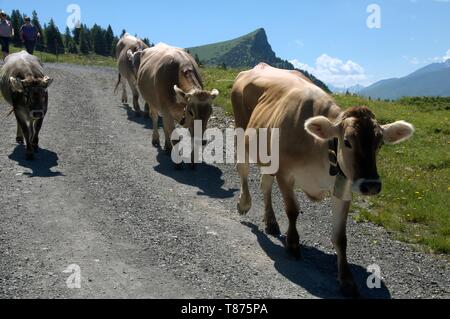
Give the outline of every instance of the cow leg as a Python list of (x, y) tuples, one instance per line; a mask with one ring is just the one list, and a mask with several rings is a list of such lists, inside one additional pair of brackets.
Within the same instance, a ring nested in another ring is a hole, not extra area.
[(145, 103), (144, 108), (144, 118), (146, 119), (150, 119), (150, 107), (148, 103)]
[(333, 196), (332, 202), (333, 216), (333, 230), (332, 241), (337, 254), (338, 264), (338, 279), (342, 293), (346, 296), (351, 297), (357, 297), (359, 293), (347, 260), (347, 237), (346, 232), (348, 216), (351, 202), (343, 201)]
[(43, 124), (44, 119), (40, 119), (34, 122), (34, 130), (32, 140), (32, 146), (34, 151), (37, 152), (39, 151), (39, 134)]
[(136, 113), (136, 117), (140, 117), (141, 115), (141, 109), (139, 103), (139, 92), (135, 86), (131, 84), (130, 85), (133, 95), (133, 106)]
[(153, 107), (150, 108), (151, 114), (153, 128), (152, 143), (152, 144), (154, 147), (159, 148), (161, 147), (159, 129), (159, 125), (158, 127), (159, 121), (159, 115), (157, 110)]
[(165, 148), (164, 146), (165, 151), (169, 154), (171, 154), (173, 148), (173, 144), (171, 138), (173, 132), (175, 128), (174, 121), (170, 113), (168, 113), (163, 116), (163, 121), (165, 137)]
[(300, 213), (296, 196), (294, 188), (295, 184), (295, 180), (292, 178), (287, 178), (283, 176), (279, 175), (277, 179), (278, 179), (278, 183), (285, 202), (286, 210), (289, 222), (289, 226), (286, 241), (286, 248), (289, 254), (296, 259), (301, 259), (300, 238), (297, 229), (297, 220)]
[(19, 117), (20, 116), (16, 114), (16, 118), (18, 125), (19, 125), (24, 137), (25, 137), (26, 145), (26, 159), (29, 160), (33, 160), (34, 158), (33, 150), (31, 140), (31, 133), (26, 122)]
[(280, 228), (276, 219), (272, 203), (272, 190), (274, 181), (274, 177), (270, 175), (263, 175), (261, 181), (261, 189), (263, 193), (264, 197), (265, 212), (264, 216), (264, 220), (266, 227), (266, 233), (270, 235), (276, 236), (280, 236), (281, 234)]
[(126, 105), (127, 103), (128, 105), (128, 97), (125, 83), (122, 82), (122, 103)]
[(21, 145), (25, 144), (24, 143), (24, 138), (22, 130), (18, 122), (17, 123), (17, 129), (16, 142)]
[(238, 163), (237, 165), (237, 169), (240, 176), (241, 182), (241, 190), (239, 200), (237, 207), (239, 214), (244, 215), (246, 215), (250, 210), (252, 206), (252, 199), (250, 194), (248, 182), (249, 170), (249, 164), (247, 163)]

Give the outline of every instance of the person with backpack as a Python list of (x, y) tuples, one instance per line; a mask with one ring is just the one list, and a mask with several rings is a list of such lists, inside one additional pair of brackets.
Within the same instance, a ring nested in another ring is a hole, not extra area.
[(29, 54), (33, 54), (36, 44), (37, 40), (40, 36), (40, 34), (38, 30), (35, 26), (31, 24), (31, 20), (29, 17), (25, 17), (24, 22), (25, 20), (25, 24), (21, 27), (20, 32), (20, 36), (22, 41), (24, 42), (26, 50)]
[(4, 11), (0, 11), (0, 43), (3, 59), (4, 61), (7, 56), (8, 56), (10, 52), (9, 47), (11, 39), (14, 35), (14, 30), (11, 24), (7, 19), (7, 15)]

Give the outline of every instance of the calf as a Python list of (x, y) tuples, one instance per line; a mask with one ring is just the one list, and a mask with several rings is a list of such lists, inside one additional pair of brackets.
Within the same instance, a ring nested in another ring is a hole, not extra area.
[(17, 122), (17, 135), (16, 142), (23, 145), (25, 137), (26, 147), (26, 159), (31, 161), (34, 157), (34, 153), (39, 151), (39, 135), (48, 106), (48, 94), (47, 90), (53, 80), (44, 74), (43, 66), (37, 57), (29, 54), (25, 51), (9, 55), (6, 59), (4, 64), (0, 72), (0, 87), (5, 100), (12, 106)]

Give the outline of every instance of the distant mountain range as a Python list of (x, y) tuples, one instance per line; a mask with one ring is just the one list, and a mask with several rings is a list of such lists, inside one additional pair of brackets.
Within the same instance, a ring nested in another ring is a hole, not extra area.
[(330, 84), (327, 84), (331, 92), (339, 94), (346, 93), (357, 94), (363, 90), (365, 89), (365, 87), (361, 85), (357, 85), (346, 88), (338, 87), (334, 86)]
[(395, 100), (404, 97), (416, 97), (423, 96), (446, 97), (450, 96), (450, 59), (445, 62), (439, 63), (434, 63), (423, 68), (403, 78), (394, 78), (380, 81), (360, 91), (358, 94), (365, 97), (370, 97), (374, 99), (388, 99)]
[[(203, 64), (209, 66), (224, 66), (234, 68), (252, 68), (262, 62), (268, 63), (270, 65), (279, 68), (292, 70), (296, 69), (290, 62), (277, 57), (270, 44), (265, 30), (262, 28), (248, 34), (232, 40), (190, 48), (186, 49)], [(330, 91), (327, 85), (312, 75), (303, 70), (298, 70), (309, 78), (317, 85), (329, 93)]]

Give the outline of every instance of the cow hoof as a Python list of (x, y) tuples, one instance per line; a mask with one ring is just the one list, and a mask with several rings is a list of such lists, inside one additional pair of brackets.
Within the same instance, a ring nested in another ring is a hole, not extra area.
[(158, 140), (154, 140), (153, 139), (152, 144), (155, 148), (160, 148), (161, 146), (160, 141)]
[(144, 118), (146, 119), (150, 119), (150, 114), (148, 112), (144, 112)]
[(340, 284), (340, 290), (342, 294), (345, 298), (350, 298), (355, 299), (361, 296), (360, 295), (360, 294), (356, 284), (353, 280), (348, 280), (341, 283)]
[(182, 171), (183, 169), (183, 164), (179, 163), (181, 164), (174, 164), (174, 170), (177, 171)]
[(197, 170), (197, 164), (193, 163), (195, 164), (190, 164), (190, 169), (193, 171)]
[(16, 141), (19, 145), (24, 145), (24, 138), (22, 137), (18, 137), (17, 136)]
[(26, 153), (26, 156), (25, 157), (27, 161), (31, 161), (35, 159), (34, 154), (32, 153)]
[(287, 252), (289, 257), (295, 261), (299, 261), (303, 260), (303, 258), (300, 245), (297, 245), (293, 246), (287, 246), (286, 249)]
[(281, 234), (280, 228), (277, 222), (273, 223), (267, 224), (265, 230), (266, 234), (276, 237), (279, 237)]
[(238, 213), (242, 216), (247, 215), (251, 208), (252, 207), (242, 207), (240, 203), (238, 203), (237, 207)]
[(172, 147), (168, 147), (167, 144), (164, 149), (164, 151), (167, 156), (171, 156), (172, 152)]
[(35, 153), (39, 153), (39, 146), (38, 145), (34, 145), (32, 146)]

